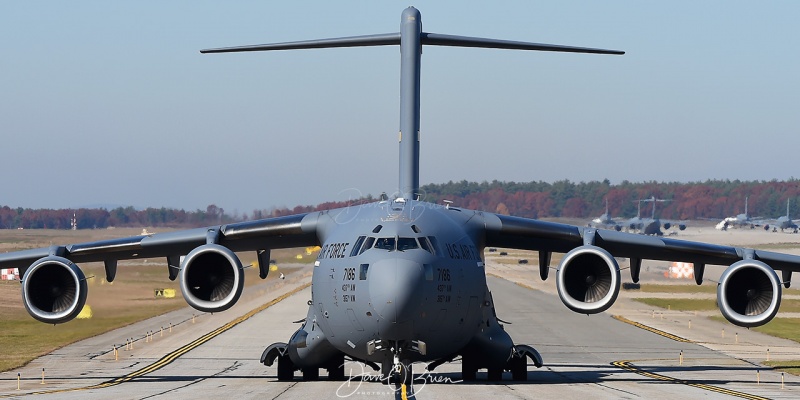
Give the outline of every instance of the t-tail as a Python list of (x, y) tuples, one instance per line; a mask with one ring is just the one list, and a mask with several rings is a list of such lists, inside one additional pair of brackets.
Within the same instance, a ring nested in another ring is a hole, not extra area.
[(395, 33), (289, 42), (246, 46), (220, 48), (201, 50), (201, 53), (214, 53), (302, 49), (399, 45), (401, 52), (400, 125), (399, 194), (406, 199), (417, 199), (419, 194), (420, 70), (422, 49), (422, 45), (528, 50), (623, 55), (623, 51), (576, 47), (449, 35), (422, 32), (421, 13), (412, 6), (402, 11), (400, 33)]

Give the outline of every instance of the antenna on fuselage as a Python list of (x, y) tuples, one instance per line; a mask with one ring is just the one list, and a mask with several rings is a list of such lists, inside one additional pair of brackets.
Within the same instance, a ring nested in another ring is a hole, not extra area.
[(395, 33), (313, 40), (246, 46), (219, 48), (201, 50), (201, 53), (216, 53), (346, 47), (400, 45), (401, 55), (400, 128), (399, 190), (403, 198), (416, 200), (419, 196), (419, 156), (420, 108), (420, 69), (422, 45), (507, 49), (623, 55), (623, 51), (576, 47), (459, 36), (421, 32), (421, 14), (416, 8), (410, 7), (402, 11), (400, 33)]

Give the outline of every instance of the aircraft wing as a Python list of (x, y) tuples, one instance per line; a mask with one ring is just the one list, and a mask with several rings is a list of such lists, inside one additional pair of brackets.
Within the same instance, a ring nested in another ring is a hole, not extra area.
[(777, 270), (800, 271), (800, 256), (773, 252), (660, 237), (639, 235), (609, 230), (603, 230), (517, 217), (492, 214), (486, 218), (486, 246), (512, 248), (550, 252), (566, 253), (578, 247), (587, 245), (600, 247), (615, 257), (687, 262), (698, 264), (728, 265), (747, 258), (762, 261)]
[(279, 248), (310, 246), (320, 244), (316, 232), (316, 219), (308, 213), (288, 216), (249, 221), (225, 225), (93, 242), (64, 245), (0, 254), (0, 268), (19, 268), (20, 276), (24, 276), (27, 269), (36, 261), (49, 256), (57, 256), (74, 263), (103, 261), (114, 266), (117, 260), (166, 257), (170, 268), (170, 279), (174, 280), (177, 274), (180, 257), (203, 245), (214, 244), (222, 246), (233, 251), (261, 251)]
[(203, 312), (223, 311), (233, 306), (241, 295), (244, 285), (244, 268), (235, 251), (257, 251), (260, 278), (267, 278), (270, 249), (316, 245), (319, 241), (317, 233), (321, 213), (309, 213), (180, 231), (50, 247), (0, 254), (0, 268), (18, 268), (21, 278), (23, 303), (32, 317), (42, 322), (56, 324), (74, 319), (85, 305), (88, 289), (85, 276), (76, 263), (104, 261), (107, 282), (112, 282), (116, 274), (118, 260), (158, 257), (166, 257), (169, 279), (174, 280), (180, 275), (181, 292), (189, 305)]
[[(552, 252), (566, 252), (557, 269), (556, 286), (562, 302), (572, 311), (588, 314), (603, 312), (613, 304), (620, 290), (621, 273), (616, 257), (629, 257), (632, 282), (638, 282), (642, 259), (688, 262), (693, 263), (695, 283), (702, 284), (705, 264), (729, 265), (721, 275), (717, 287), (717, 302), (723, 316), (736, 325), (744, 327), (760, 326), (768, 322), (777, 314), (781, 300), (782, 286), (789, 287), (792, 272), (800, 271), (800, 256), (752, 249), (603, 230), (493, 214), (484, 214), (485, 246), (539, 250), (539, 271), (542, 279), (546, 279), (549, 272), (550, 256)], [(781, 270), (780, 278), (775, 270)]]

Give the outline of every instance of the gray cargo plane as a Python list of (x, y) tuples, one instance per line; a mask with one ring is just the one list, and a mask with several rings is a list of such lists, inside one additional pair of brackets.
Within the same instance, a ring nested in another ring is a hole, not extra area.
[[(665, 202), (670, 200), (656, 199), (653, 195), (651, 198), (638, 200), (637, 216), (627, 221), (625, 226), (628, 231), (637, 231), (642, 234), (660, 236), (664, 234), (661, 230), (662, 225), (666, 229), (676, 226), (681, 230), (686, 230), (686, 223), (682, 221), (663, 220), (656, 217), (655, 206), (657, 202)], [(650, 218), (641, 218), (641, 204), (644, 202), (652, 202), (653, 204)]]
[[(741, 227), (750, 227), (752, 230), (755, 226), (759, 226), (763, 223), (758, 219), (754, 219), (749, 215), (748, 208), (748, 203), (749, 197), (745, 197), (745, 208), (744, 213), (738, 214), (734, 217), (728, 217), (724, 219), (715, 226), (716, 229), (721, 230), (726, 230), (730, 227), (738, 228)], [(787, 214), (788, 216), (788, 209)]]
[(606, 207), (605, 209), (605, 213), (600, 216), (600, 217), (593, 219), (589, 226), (592, 227), (592, 226), (607, 229), (613, 229), (617, 231), (621, 231), (622, 225), (616, 222), (610, 215), (608, 208), (608, 201), (606, 198), (605, 203)]
[(793, 233), (798, 233), (798, 225), (791, 219), (790, 214), (790, 199), (787, 199), (786, 215), (773, 220), (762, 221), (765, 230), (770, 230), (777, 231), (779, 228), (783, 233), (785, 230), (789, 230)]
[(307, 379), (316, 379), (321, 368), (327, 369), (330, 378), (343, 378), (345, 357), (380, 369), (382, 376), (399, 386), (411, 384), (411, 364), (425, 361), (428, 371), (460, 357), (464, 380), (475, 380), (478, 369), (487, 369), (489, 379), (498, 380), (509, 370), (514, 380), (526, 380), (529, 358), (537, 368), (543, 362), (534, 347), (515, 343), (497, 317), (487, 282), (483, 253), (487, 246), (539, 251), (539, 276), (547, 279), (552, 252), (567, 253), (555, 271), (556, 288), (564, 305), (576, 313), (593, 314), (605, 311), (615, 302), (620, 288), (620, 267), (614, 257), (629, 257), (632, 281), (637, 282), (642, 259), (693, 262), (698, 285), (706, 264), (730, 265), (720, 278), (717, 291), (721, 313), (734, 324), (747, 327), (762, 325), (774, 317), (781, 301), (781, 283), (788, 285), (791, 272), (800, 270), (800, 256), (567, 225), (429, 203), (419, 200), (420, 63), (423, 46), (451, 46), (605, 54), (625, 54), (616, 51), (447, 35), (423, 32), (419, 13), (413, 6), (402, 11), (400, 33), (203, 50), (208, 53), (341, 47), (399, 45), (401, 53), (399, 192), (383, 201), (344, 208), (181, 231), (34, 249), (0, 255), (0, 268), (19, 267), (24, 306), (34, 319), (52, 324), (70, 321), (81, 311), (87, 296), (86, 278), (76, 263), (104, 261), (107, 281), (114, 281), (118, 259), (166, 257), (169, 280), (179, 278), (182, 295), (192, 307), (205, 312), (221, 312), (235, 304), (243, 289), (243, 267), (235, 252), (256, 251), (261, 278), (267, 277), (270, 249), (322, 245), (313, 269), (311, 300), (301, 327), (284, 343), (271, 344), (261, 355), (265, 365), (277, 364), (277, 375), (280, 380), (292, 379), (297, 370)]

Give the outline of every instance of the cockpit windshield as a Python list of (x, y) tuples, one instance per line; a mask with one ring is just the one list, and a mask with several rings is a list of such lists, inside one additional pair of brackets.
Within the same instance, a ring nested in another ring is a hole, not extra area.
[(398, 237), (397, 250), (399, 251), (403, 251), (411, 249), (415, 249), (419, 247), (417, 242), (415, 238), (411, 237)]
[(403, 251), (421, 248), (427, 251), (433, 253), (429, 243), (427, 241), (421, 246), (417, 239), (413, 237), (389, 237), (377, 238), (367, 237), (361, 249), (361, 253), (367, 249), (370, 248), (392, 251)]
[(391, 251), (395, 250), (396, 241), (395, 237), (388, 237), (386, 238), (378, 238), (375, 242), (374, 248), (386, 250)]

